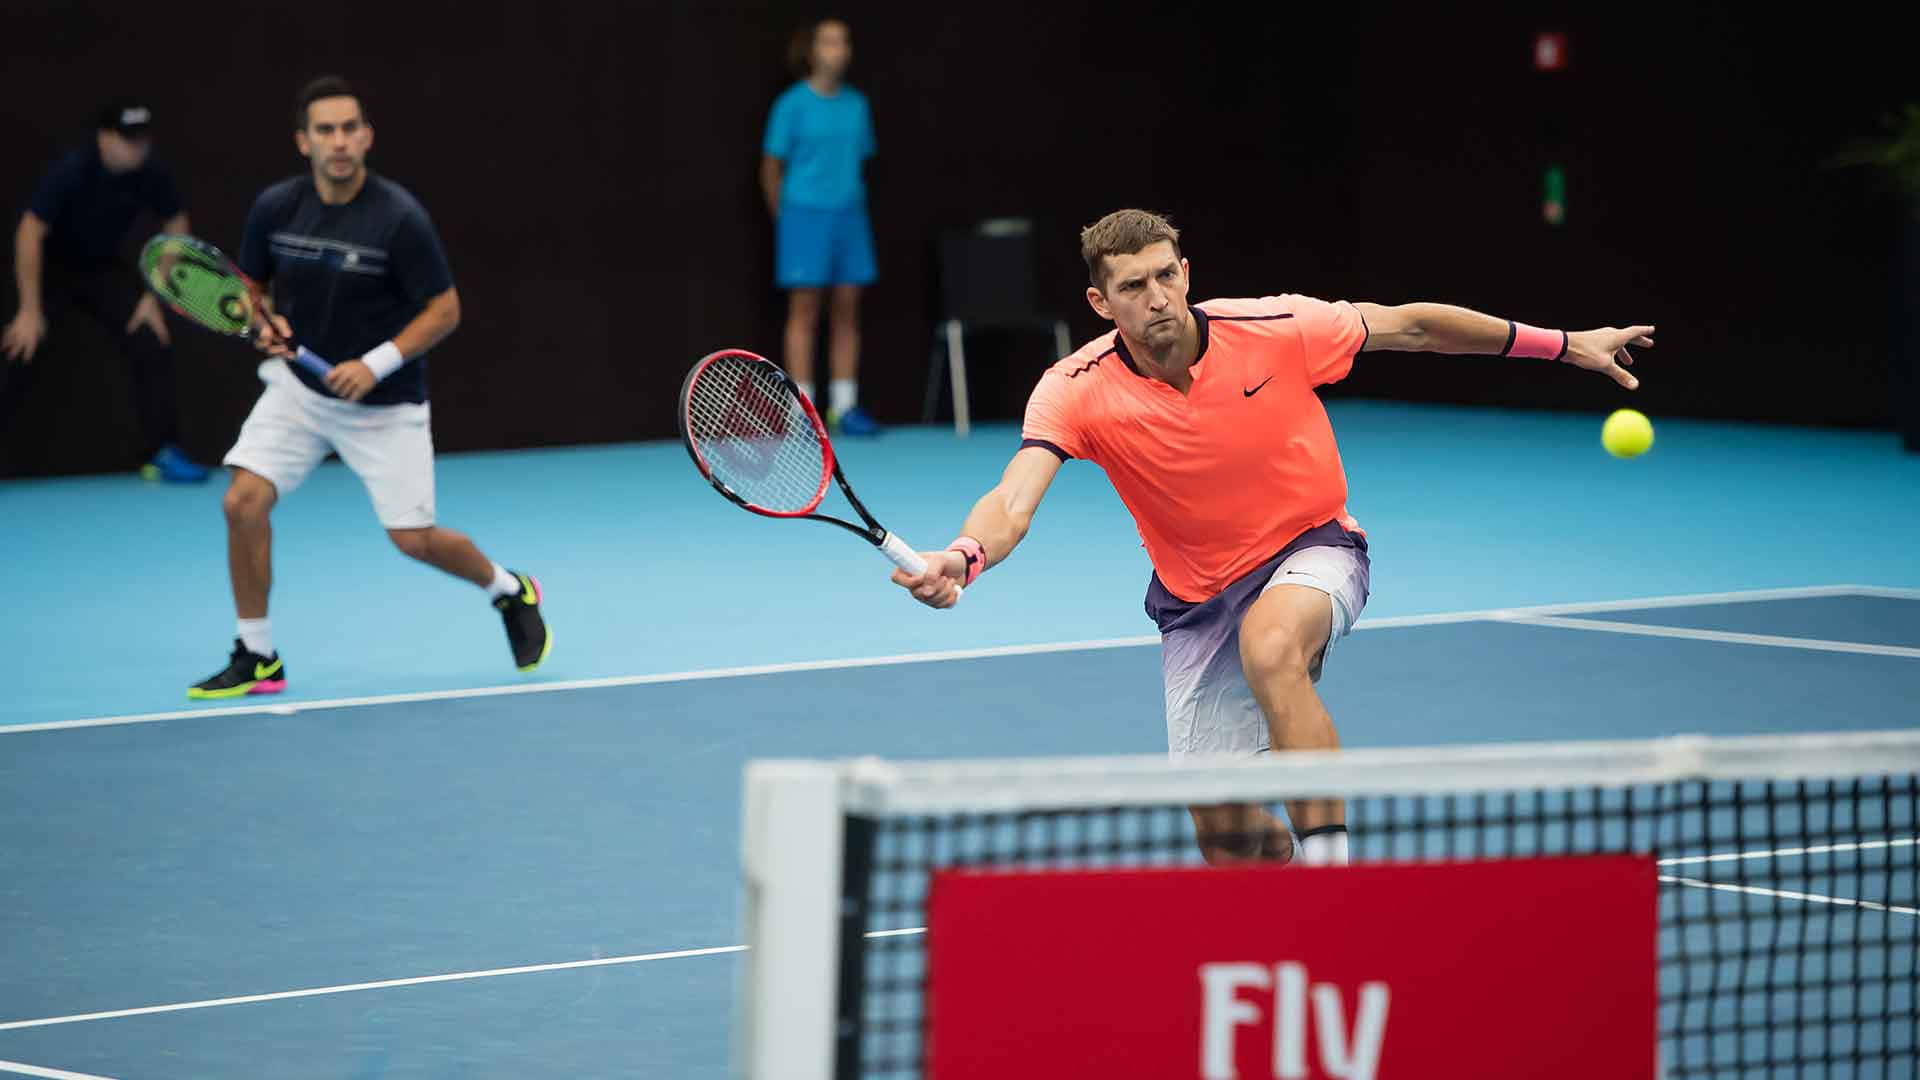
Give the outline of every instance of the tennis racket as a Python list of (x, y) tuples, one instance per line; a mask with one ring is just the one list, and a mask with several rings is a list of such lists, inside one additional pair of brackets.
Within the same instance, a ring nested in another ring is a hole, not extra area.
[[(251, 338), (267, 320), (260, 287), (238, 269), (219, 248), (188, 235), (162, 233), (147, 241), (140, 258), (140, 275), (150, 290), (179, 315), (207, 329), (223, 335)], [(323, 380), (333, 366), (303, 346), (296, 346), (292, 359)]]
[[(867, 540), (904, 572), (918, 576), (927, 566), (913, 548), (881, 526), (856, 496), (836, 458), (826, 428), (813, 404), (781, 367), (754, 353), (729, 348), (704, 357), (689, 371), (680, 394), (678, 421), (684, 444), (698, 470), (721, 495), (750, 512), (776, 518), (803, 518), (839, 526)], [(835, 481), (865, 526), (818, 512), (831, 482)]]

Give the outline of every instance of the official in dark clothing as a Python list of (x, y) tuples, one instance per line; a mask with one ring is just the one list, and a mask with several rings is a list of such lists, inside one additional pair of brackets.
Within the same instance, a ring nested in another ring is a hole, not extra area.
[(187, 233), (189, 226), (173, 177), (151, 161), (150, 110), (135, 101), (117, 101), (101, 110), (93, 143), (61, 156), (43, 176), (16, 226), (13, 267), (20, 306), (0, 337), (0, 429), (9, 428), (46, 362), (42, 348), (51, 326), (84, 315), (118, 338), (129, 372), (143, 441), (143, 472), (151, 478), (180, 482), (204, 482), (209, 470), (189, 460), (178, 448), (176, 383), (169, 333), (159, 302), (143, 289), (136, 274), (120, 261), (121, 245), (139, 213), (152, 212), (166, 232)]

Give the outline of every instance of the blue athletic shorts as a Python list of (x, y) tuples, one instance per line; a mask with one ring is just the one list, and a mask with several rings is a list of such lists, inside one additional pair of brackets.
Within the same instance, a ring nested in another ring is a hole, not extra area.
[(776, 284), (783, 289), (871, 284), (877, 276), (871, 231), (864, 204), (841, 209), (823, 210), (800, 207), (782, 207), (776, 226)]

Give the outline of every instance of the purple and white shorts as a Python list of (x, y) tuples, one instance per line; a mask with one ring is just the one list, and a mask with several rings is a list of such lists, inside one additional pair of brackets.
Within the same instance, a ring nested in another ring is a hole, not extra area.
[(1239, 626), (1254, 602), (1269, 589), (1285, 585), (1310, 587), (1328, 595), (1332, 617), (1329, 638), (1311, 665), (1310, 675), (1317, 682), (1336, 643), (1352, 629), (1369, 596), (1370, 563), (1365, 537), (1331, 522), (1303, 533), (1274, 556), (1204, 603), (1188, 603), (1170, 594), (1155, 575), (1150, 582), (1145, 609), (1161, 628), (1168, 742), (1170, 755), (1213, 753), (1256, 754), (1269, 750), (1268, 724), (1241, 669)]

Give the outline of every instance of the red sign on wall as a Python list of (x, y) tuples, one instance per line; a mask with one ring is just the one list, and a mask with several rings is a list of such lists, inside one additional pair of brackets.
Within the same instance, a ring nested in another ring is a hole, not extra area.
[(1339, 868), (1173, 869), (1114, 872), (944, 872), (934, 876), (929, 901), (928, 1073), (931, 1080), (1149, 1077), (1212, 1080), (1387, 1080), (1399, 1078), (1651, 1078), (1655, 1069), (1657, 872), (1650, 856), (1591, 856), (1452, 864), (1371, 865)]

